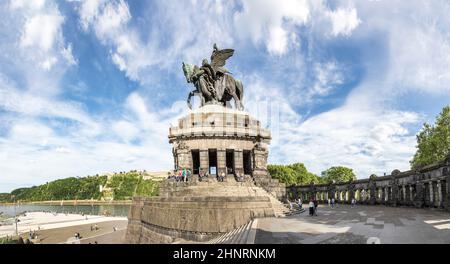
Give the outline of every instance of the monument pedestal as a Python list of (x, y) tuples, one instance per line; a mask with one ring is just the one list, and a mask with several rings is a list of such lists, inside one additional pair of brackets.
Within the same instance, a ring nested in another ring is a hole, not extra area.
[[(178, 125), (169, 129), (169, 142), (173, 145), (174, 169), (178, 171), (186, 169), (190, 171), (191, 175), (188, 182), (171, 182), (167, 179), (160, 188), (160, 196), (152, 198), (135, 198), (129, 215), (129, 226), (127, 232), (128, 241), (134, 243), (171, 243), (178, 239), (197, 241), (205, 241), (215, 236), (235, 229), (258, 217), (268, 217), (276, 215), (275, 207), (284, 207), (275, 197), (280, 200), (285, 198), (286, 187), (270, 177), (267, 170), (268, 145), (271, 138), (270, 132), (260, 126), (260, 122), (245, 112), (228, 108), (218, 105), (206, 105), (198, 109), (192, 111), (178, 121)], [(199, 181), (199, 176), (206, 172), (210, 173), (207, 181)], [(225, 182), (218, 181), (217, 176), (226, 176)]]

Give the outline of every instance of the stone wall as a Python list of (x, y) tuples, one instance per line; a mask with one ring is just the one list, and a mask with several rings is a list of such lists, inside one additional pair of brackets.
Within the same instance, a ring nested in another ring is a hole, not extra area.
[(133, 205), (130, 210), (129, 217), (129, 222), (127, 232), (127, 241), (131, 243), (172, 243), (178, 238), (196, 241), (205, 241), (219, 234), (231, 231), (247, 223), (253, 219), (259, 217), (263, 217), (274, 216), (274, 212), (269, 198), (260, 196), (220, 197), (204, 196), (206, 197), (174, 197), (134, 198)]
[(314, 197), (321, 202), (325, 202), (334, 197), (337, 202), (344, 203), (350, 203), (351, 199), (355, 198), (358, 203), (371, 204), (381, 204), (393, 206), (407, 206), (444, 208), (450, 211), (450, 154), (445, 161), (428, 166), (419, 169), (402, 172), (395, 170), (390, 175), (379, 177), (374, 175), (367, 179), (363, 179), (345, 183), (293, 186), (287, 187), (288, 196), (298, 198), (306, 201)]

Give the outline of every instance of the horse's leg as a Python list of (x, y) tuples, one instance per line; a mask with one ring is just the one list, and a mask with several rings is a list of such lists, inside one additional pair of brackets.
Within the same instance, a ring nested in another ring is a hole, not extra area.
[(187, 102), (189, 109), (192, 109), (191, 98), (194, 94), (194, 91), (191, 91), (188, 96)]

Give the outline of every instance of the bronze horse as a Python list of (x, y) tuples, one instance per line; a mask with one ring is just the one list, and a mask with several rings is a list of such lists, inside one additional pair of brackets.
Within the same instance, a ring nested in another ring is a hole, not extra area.
[[(226, 106), (228, 101), (234, 100), (236, 109), (241, 110), (244, 108), (242, 103), (243, 95), (243, 86), (240, 81), (235, 79), (230, 75), (226, 73), (218, 73), (217, 79), (213, 85), (217, 96), (216, 100), (222, 104), (220, 105)], [(196, 89), (190, 92), (188, 96), (187, 103), (189, 108), (192, 110), (191, 97), (196, 95), (200, 97), (201, 102), (201, 106), (202, 106), (211, 101), (210, 94), (197, 83), (199, 82), (191, 77), (196, 75), (200, 69), (200, 68), (194, 65), (186, 64), (183, 61), (182, 67), (187, 83), (193, 83)]]

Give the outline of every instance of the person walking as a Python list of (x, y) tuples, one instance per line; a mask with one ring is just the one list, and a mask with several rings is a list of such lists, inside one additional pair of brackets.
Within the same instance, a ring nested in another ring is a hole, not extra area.
[(299, 197), (298, 199), (298, 205), (299, 209), (302, 209), (302, 201)]
[(335, 200), (333, 197), (331, 200), (331, 208), (334, 208)]
[(314, 212), (314, 203), (312, 199), (310, 199), (309, 206), (309, 215), (312, 216), (313, 216)]

